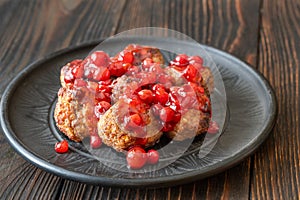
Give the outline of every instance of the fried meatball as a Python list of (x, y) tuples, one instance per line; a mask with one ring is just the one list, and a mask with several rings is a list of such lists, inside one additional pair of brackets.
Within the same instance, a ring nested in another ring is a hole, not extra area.
[(191, 109), (192, 110), (188, 110), (185, 114), (183, 114), (179, 123), (177, 123), (173, 130), (165, 133), (168, 137), (176, 141), (182, 141), (186, 139), (190, 139), (198, 135), (206, 133), (209, 126), (209, 123), (210, 117), (209, 113), (205, 113), (199, 110)]
[(87, 99), (93, 96), (88, 89), (82, 88), (77, 90), (73, 90), (62, 87), (58, 93), (58, 100), (55, 109), (54, 116), (56, 124), (60, 131), (64, 133), (67, 137), (74, 141), (79, 142), (85, 137), (89, 136), (92, 131), (96, 132), (95, 128), (97, 124), (97, 120), (94, 114), (94, 104)]
[[(100, 119), (98, 123), (98, 134), (102, 140), (105, 144), (114, 148), (115, 150), (120, 151), (128, 149), (131, 146), (138, 144), (139, 137), (135, 137), (133, 133), (122, 128), (122, 125), (118, 121), (118, 117), (120, 113), (118, 111), (118, 107), (119, 103), (117, 103), (109, 109)], [(151, 146), (158, 142), (163, 133), (160, 131), (161, 127), (157, 120), (152, 116), (150, 112), (148, 114), (150, 122), (147, 128), (147, 134), (144, 138), (147, 140), (142, 145), (146, 147)]]

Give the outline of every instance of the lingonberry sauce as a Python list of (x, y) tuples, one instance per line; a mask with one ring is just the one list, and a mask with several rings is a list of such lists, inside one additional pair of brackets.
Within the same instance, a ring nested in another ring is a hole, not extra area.
[[(205, 93), (205, 87), (201, 85), (202, 77), (200, 72), (203, 70), (203, 59), (198, 56), (188, 56), (184, 54), (177, 55), (166, 67), (151, 58), (151, 48), (146, 48), (136, 45), (131, 45), (116, 56), (111, 58), (103, 51), (96, 51), (83, 60), (75, 60), (67, 64), (64, 70), (64, 83), (76, 90), (86, 88), (94, 94), (94, 99), (90, 99), (94, 105), (94, 111), (90, 117), (95, 123), (95, 128), (97, 122), (101, 117), (115, 102), (112, 102), (113, 98), (113, 90), (117, 90), (114, 86), (118, 84), (118, 78), (124, 76), (128, 79), (120, 94), (117, 99), (119, 103), (117, 120), (126, 130), (132, 132), (136, 139), (134, 146), (128, 152), (126, 158), (129, 168), (134, 169), (141, 169), (146, 163), (155, 164), (159, 161), (159, 153), (155, 150), (149, 150), (147, 154), (143, 148), (147, 141), (147, 133), (145, 127), (150, 123), (149, 118), (150, 112), (162, 126), (161, 131), (164, 132), (172, 131), (178, 122), (180, 122), (182, 115), (190, 109), (197, 109), (210, 114), (210, 99)], [(90, 134), (90, 144), (92, 148), (99, 148), (102, 144), (101, 138), (95, 133), (96, 127)], [(55, 150), (59, 153), (65, 153), (68, 149), (67, 141), (63, 141), (55, 146)], [(211, 122), (208, 131), (210, 133), (215, 133), (220, 130), (216, 122)], [(184, 81), (180, 84), (175, 80), (179, 77), (174, 77), (166, 71), (170, 69), (174, 70)]]

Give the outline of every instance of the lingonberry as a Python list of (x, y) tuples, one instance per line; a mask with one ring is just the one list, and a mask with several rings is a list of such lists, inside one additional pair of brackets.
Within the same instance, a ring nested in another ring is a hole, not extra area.
[(111, 106), (111, 104), (105, 101), (101, 101), (97, 103), (95, 107), (95, 111), (94, 109), (95, 114), (99, 119), (100, 117), (100, 116), (104, 114)]
[(96, 90), (98, 92), (111, 93), (112, 89), (112, 88), (106, 85), (98, 84), (98, 86)]
[(198, 70), (192, 65), (188, 65), (186, 68), (185, 70), (184, 68), (183, 75), (188, 81), (196, 83), (196, 82), (200, 82), (202, 77)]
[(134, 61), (134, 57), (132, 53), (133, 52), (126, 52), (123, 56), (123, 62), (128, 63), (132, 63)]
[(152, 103), (154, 98), (153, 93), (151, 90), (145, 89), (138, 92), (138, 94), (139, 98), (146, 103), (150, 104)]
[(162, 125), (164, 125), (162, 129), (163, 132), (168, 132), (174, 130), (174, 128), (176, 124), (174, 123), (165, 123)]
[(105, 101), (109, 103), (111, 102), (111, 98), (110, 95), (111, 97), (110, 93), (106, 92), (96, 92), (95, 95), (95, 100), (98, 102)]
[(147, 163), (152, 164), (157, 164), (159, 160), (160, 157), (159, 152), (153, 149), (149, 149), (151, 150), (148, 150), (147, 155), (148, 156)]
[(143, 167), (146, 163), (148, 159), (147, 155), (144, 149), (139, 146), (133, 146), (128, 152), (126, 158), (128, 166), (131, 169), (139, 169)]
[(68, 152), (69, 145), (68, 144), (67, 140), (62, 140), (64, 141), (58, 142), (55, 144), (55, 151), (58, 153), (64, 153)]
[(104, 52), (102, 51), (96, 51), (92, 53), (89, 57), (90, 58), (92, 63), (98, 67), (105, 67), (105, 68), (109, 66), (110, 60), (109, 56)]
[(191, 64), (195, 64), (196, 63), (202, 65), (203, 63), (203, 59), (199, 56), (192, 56), (188, 58), (189, 63)]
[(173, 110), (169, 107), (165, 107), (161, 109), (160, 114), (160, 116), (159, 114), (161, 120), (164, 122), (168, 122), (172, 121), (175, 113), (174, 110)]
[(147, 138), (136, 138), (135, 144), (138, 145), (145, 146), (147, 144), (148, 140)]
[(98, 67), (100, 68), (95, 69), (93, 73), (93, 79), (96, 81), (105, 81), (110, 79), (110, 71), (106, 68), (102, 67)]
[(84, 74), (84, 67), (82, 65), (78, 65), (74, 67), (71, 71), (71, 72), (74, 77), (78, 79), (78, 78), (82, 78)]
[(140, 115), (136, 113), (131, 115), (130, 115), (128, 119), (128, 123), (127, 126), (131, 128), (137, 127), (138, 126), (142, 126), (140, 125), (144, 122), (143, 121)]
[(90, 146), (95, 149), (99, 148), (100, 146), (101, 148), (102, 142), (101, 138), (97, 135), (91, 135), (90, 138)]
[(187, 66), (189, 64), (188, 60), (188, 56), (184, 54), (180, 54), (176, 56), (175, 59), (176, 65), (181, 66)]

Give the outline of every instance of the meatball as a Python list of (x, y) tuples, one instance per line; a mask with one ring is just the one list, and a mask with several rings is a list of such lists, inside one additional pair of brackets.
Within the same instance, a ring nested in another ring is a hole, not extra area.
[(64, 133), (67, 137), (74, 141), (79, 142), (85, 137), (89, 136), (91, 132), (96, 132), (95, 128), (97, 124), (97, 119), (94, 114), (94, 103), (86, 99), (93, 96), (89, 90), (85, 88), (82, 88), (77, 90), (73, 89), (73, 90), (62, 87), (58, 93), (58, 100), (55, 109), (54, 116), (56, 124), (60, 131)]
[(209, 113), (206, 113), (199, 110), (192, 109), (187, 111), (187, 112), (183, 114), (179, 123), (177, 123), (173, 130), (166, 133), (167, 136), (172, 139), (176, 141), (182, 141), (186, 139), (190, 139), (196, 136), (201, 134), (205, 134), (208, 130), (210, 117)]
[(126, 130), (127, 129), (123, 128), (120, 122), (118, 122), (119, 112), (118, 108), (119, 102), (113, 106), (102, 116), (98, 122), (98, 134), (102, 140), (105, 144), (114, 148), (115, 150), (120, 151), (125, 150), (134, 145), (139, 144), (139, 140), (145, 140), (142, 145), (146, 147), (151, 146), (158, 142), (163, 133), (159, 130), (161, 129), (160, 125), (150, 112), (148, 114), (149, 119), (149, 123), (147, 127), (147, 135), (143, 138), (135, 137), (134, 133)]

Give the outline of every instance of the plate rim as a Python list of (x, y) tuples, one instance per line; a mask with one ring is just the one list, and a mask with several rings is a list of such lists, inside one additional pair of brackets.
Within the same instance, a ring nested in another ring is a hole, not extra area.
[(251, 73), (259, 78), (269, 92), (270, 99), (272, 100), (271, 105), (271, 109), (269, 115), (269, 123), (261, 129), (261, 133), (250, 143), (238, 153), (229, 156), (224, 160), (211, 166), (203, 168), (202, 173), (199, 174), (197, 170), (194, 170), (186, 173), (174, 175), (169, 177), (158, 177), (140, 180), (138, 179), (118, 178), (94, 176), (73, 171), (68, 170), (42, 159), (33, 153), (27, 150), (19, 139), (15, 136), (8, 120), (8, 116), (7, 107), (9, 98), (12, 96), (18, 85), (18, 82), (36, 68), (37, 68), (43, 63), (63, 54), (84, 48), (93, 47), (100, 43), (103, 39), (85, 42), (80, 44), (67, 47), (49, 54), (28, 65), (15, 76), (9, 83), (2, 95), (0, 106), (0, 121), (3, 132), (8, 142), (13, 149), (26, 160), (41, 169), (53, 174), (70, 180), (77, 181), (89, 184), (100, 185), (123, 187), (164, 187), (178, 185), (209, 177), (226, 170), (236, 165), (255, 152), (260, 145), (264, 142), (275, 125), (277, 114), (277, 101), (275, 93), (268, 80), (258, 71), (249, 64), (230, 54), (224, 51), (211, 46), (200, 44), (205, 48), (222, 55), (233, 60), (247, 69)]

